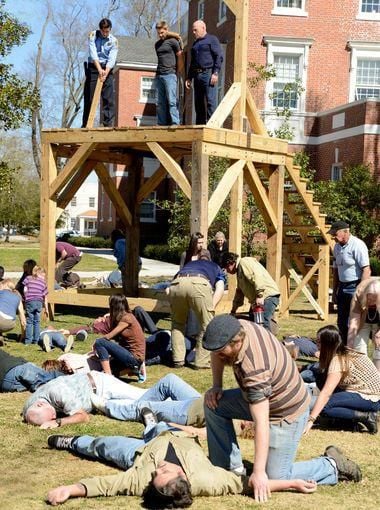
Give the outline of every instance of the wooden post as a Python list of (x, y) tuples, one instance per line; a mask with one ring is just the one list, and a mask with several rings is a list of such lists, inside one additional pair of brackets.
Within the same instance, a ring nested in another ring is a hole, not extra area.
[[(46, 142), (42, 141), (42, 158), (41, 189), (40, 193), (41, 197), (40, 206), (40, 264), (46, 270), (46, 274), (48, 291), (48, 301), (50, 295), (54, 292), (55, 274), (55, 248), (56, 236), (55, 232), (56, 212), (56, 205), (55, 198), (50, 198), (49, 193), (50, 186), (57, 175), (57, 167), (54, 158), (52, 148), (50, 143)], [(53, 305), (49, 302), (49, 317), (53, 319), (54, 310)]]
[(279, 166), (271, 171), (269, 177), (269, 190), (268, 197), (273, 210), (275, 212), (277, 219), (277, 229), (272, 228), (268, 228), (267, 251), (267, 269), (278, 285), (280, 284), (282, 255), (283, 223), (284, 195), (284, 180), (285, 170), (284, 166)]
[[(290, 275), (287, 268), (287, 264), (281, 263), (281, 275), (279, 285), (281, 300), (288, 302), (290, 295)], [(290, 265), (289, 256), (287, 248), (283, 245), (282, 252), (282, 259), (287, 261)], [(289, 308), (288, 308), (280, 314), (281, 318), (289, 318)], [(281, 301), (280, 304), (281, 307)]]
[(205, 246), (207, 243), (208, 219), (208, 188), (209, 166), (209, 157), (203, 153), (203, 142), (197, 141), (192, 143), (192, 178), (191, 201), (191, 233), (200, 232), (205, 236)]
[(140, 221), (139, 214), (140, 204), (137, 203), (136, 198), (143, 180), (143, 162), (142, 157), (135, 156), (128, 171), (126, 202), (131, 215), (131, 225), (126, 225), (128, 233), (126, 241), (125, 273), (123, 276), (123, 290), (125, 295), (134, 296), (138, 296), (138, 269), (139, 251), (140, 229)]
[(235, 38), (234, 61), (234, 83), (241, 83), (241, 90), (240, 99), (235, 107), (233, 111), (233, 129), (237, 131), (244, 131), (245, 129), (246, 106), (247, 86), (248, 49), (248, 32), (249, 10), (249, 0), (243, 0), (236, 5), (235, 18)]
[(103, 82), (101, 82), (100, 78), (98, 78), (91, 105), (88, 119), (87, 121), (86, 128), (92, 128), (94, 124), (95, 117), (98, 105), (99, 105)]
[(319, 245), (319, 258), (324, 260), (323, 261), (319, 268), (318, 277), (318, 302), (320, 306), (324, 313), (324, 317), (325, 321), (328, 317), (329, 311), (329, 279), (330, 273), (329, 269), (330, 265), (330, 248), (328, 244), (323, 245)]

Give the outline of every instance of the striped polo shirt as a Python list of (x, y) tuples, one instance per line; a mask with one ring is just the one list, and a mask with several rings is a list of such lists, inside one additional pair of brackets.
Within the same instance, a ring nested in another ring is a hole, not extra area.
[(267, 398), (269, 401), (270, 413), (270, 423), (279, 423), (284, 420), (290, 423), (307, 410), (310, 398), (303, 381), (294, 362), (287, 351), (274, 335), (265, 329), (249, 321), (239, 320), (246, 333), (244, 341), (237, 360), (233, 366), (235, 377), (246, 401), (250, 403), (259, 402)]
[(48, 292), (46, 283), (44, 279), (40, 277), (29, 276), (24, 279), (24, 290), (25, 302), (34, 301), (39, 301), (43, 302), (45, 297)]

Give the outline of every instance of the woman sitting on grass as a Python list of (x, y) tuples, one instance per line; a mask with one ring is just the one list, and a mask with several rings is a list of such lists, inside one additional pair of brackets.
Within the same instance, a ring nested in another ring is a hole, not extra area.
[(338, 330), (335, 326), (327, 326), (320, 329), (317, 333), (317, 344), (320, 349), (319, 363), (321, 371), (326, 374), (326, 380), (310, 414), (305, 433), (309, 431), (320, 413), (329, 417), (348, 420), (365, 425), (369, 433), (373, 434), (377, 433), (377, 413), (380, 409), (380, 375), (371, 361), (366, 355), (346, 347), (343, 343)]
[(145, 382), (146, 378), (145, 363), (145, 338), (141, 326), (131, 311), (126, 296), (116, 294), (110, 297), (109, 303), (110, 309), (110, 315), (111, 331), (95, 341), (93, 349), (98, 357), (105, 373), (111, 374), (110, 359), (110, 355), (120, 365), (121, 369), (132, 369), (138, 376), (139, 382)]
[(26, 321), (21, 297), (19, 293), (15, 288), (14, 283), (9, 279), (5, 279), (0, 282), (0, 339), (2, 342), (2, 333), (10, 331), (15, 328), (17, 313), (19, 316), (21, 327), (21, 333), (23, 336), (26, 325)]

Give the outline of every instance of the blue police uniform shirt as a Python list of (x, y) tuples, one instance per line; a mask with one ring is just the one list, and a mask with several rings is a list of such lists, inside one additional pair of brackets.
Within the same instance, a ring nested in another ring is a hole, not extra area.
[(346, 283), (356, 281), (361, 279), (363, 270), (364, 267), (369, 266), (369, 258), (368, 249), (365, 243), (357, 237), (350, 235), (348, 242), (342, 246), (338, 243), (335, 244), (334, 249), (334, 262), (333, 266), (338, 270), (339, 282)]
[(207, 34), (202, 38), (196, 39), (191, 50), (191, 62), (189, 70), (188, 78), (191, 79), (194, 77), (196, 69), (211, 69), (213, 73), (219, 73), (223, 60), (223, 54), (221, 46), (217, 37), (213, 35)]
[(176, 276), (181, 275), (187, 274), (196, 276), (201, 275), (205, 276), (209, 280), (212, 287), (215, 287), (215, 284), (219, 281), (225, 282), (225, 278), (223, 272), (219, 266), (215, 263), (211, 261), (205, 260), (194, 260), (196, 261), (191, 261), (184, 265), (184, 267), (178, 272)]
[(101, 65), (105, 65), (111, 69), (115, 66), (118, 49), (118, 42), (116, 38), (111, 34), (107, 37), (103, 37), (100, 30), (96, 30), (89, 34), (89, 53), (88, 62), (92, 63), (97, 59)]

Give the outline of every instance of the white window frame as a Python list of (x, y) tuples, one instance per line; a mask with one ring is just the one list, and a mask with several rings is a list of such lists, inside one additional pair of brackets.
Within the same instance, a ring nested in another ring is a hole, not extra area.
[(218, 13), (218, 20), (217, 27), (218, 27), (224, 23), (227, 19), (227, 5), (223, 0), (219, 0)]
[[(300, 84), (304, 90), (299, 95), (297, 108), (291, 110), (295, 112), (305, 112), (306, 98), (307, 72), (309, 56), (309, 49), (313, 42), (312, 39), (277, 37), (264, 36), (264, 42), (267, 47), (267, 65), (274, 65), (274, 55), (284, 55), (299, 56), (299, 72)], [(271, 97), (273, 93), (273, 85), (277, 78), (268, 81), (266, 86), (265, 101), (265, 111), (273, 111), (276, 109), (272, 107), (272, 101)]]
[(351, 102), (356, 101), (356, 93), (357, 71), (357, 66), (358, 60), (366, 59), (367, 60), (380, 60), (380, 42), (369, 42), (369, 43), (361, 41), (349, 41), (347, 46), (351, 51), (350, 71), (349, 76), (349, 97), (348, 101)]
[[(140, 81), (140, 97), (139, 102), (142, 103), (152, 104), (156, 104), (156, 99), (157, 93), (156, 89), (154, 85), (154, 77), (152, 76), (141, 76)], [(146, 96), (144, 96), (144, 91), (148, 90), (146, 86), (145, 88), (144, 85), (144, 81), (146, 80), (150, 80), (151, 84), (151, 88), (149, 90), (154, 90), (155, 94), (154, 98), (150, 98)]]
[(204, 19), (205, 9), (205, 0), (199, 0), (198, 2), (197, 11), (197, 15), (198, 13), (197, 19), (202, 20)]
[[(95, 197), (89, 197), (89, 207), (91, 208), (95, 208)], [(94, 205), (91, 205), (92, 204)]]
[(271, 12), (272, 15), (289, 16), (307, 17), (308, 16), (308, 12), (306, 10), (306, 6), (307, 0), (301, 0), (301, 6), (300, 8), (296, 7), (288, 7), (278, 6), (278, 4), (280, 0), (274, 0), (274, 6)]
[(155, 201), (156, 200), (157, 192), (153, 191), (147, 198), (142, 201), (140, 206), (140, 210), (141, 212), (141, 207), (145, 202), (145, 204), (153, 207), (152, 209), (152, 213), (151, 217), (146, 217), (142, 218), (140, 215), (140, 222), (143, 223), (156, 223), (156, 209), (157, 209)]
[(337, 182), (342, 180), (342, 174), (343, 168), (342, 163), (333, 163), (331, 167), (331, 181)]
[(73, 207), (77, 207), (77, 197), (75, 194), (74, 198), (73, 196), (70, 202), (70, 206)]
[[(378, 12), (364, 12), (362, 11), (363, 7), (363, 0), (359, 0), (359, 9), (358, 14), (355, 19), (364, 20), (368, 20), (372, 21), (376, 20), (380, 20), (380, 11)], [(379, 8), (380, 9), (380, 5)]]

